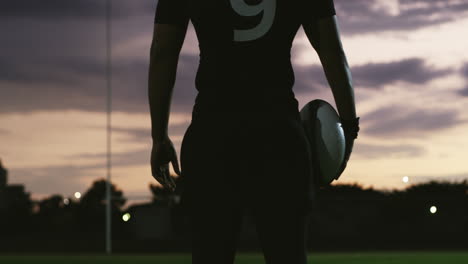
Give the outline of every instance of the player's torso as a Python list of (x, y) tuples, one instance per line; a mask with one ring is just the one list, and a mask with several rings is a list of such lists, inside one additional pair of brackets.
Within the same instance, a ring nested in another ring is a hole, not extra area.
[(300, 25), (298, 13), (299, 5), (294, 4), (301, 0), (188, 0), (189, 15), (197, 35), (200, 48), (200, 63), (196, 80), (197, 89), (205, 94), (199, 97), (226, 102), (230, 100), (245, 103), (249, 100), (256, 104), (260, 104), (258, 100), (269, 100), (273, 97), (291, 101), (291, 89), (294, 82), (294, 75), (290, 60), (290, 50), (295, 35)]
[(293, 4), (300, 0), (187, 0), (189, 7), (189, 14), (197, 34), (202, 54), (208, 56), (213, 54), (220, 55), (219, 53), (228, 52), (236, 58), (247, 56), (253, 59), (252, 57), (272, 55), (281, 56), (278, 52), (283, 52), (289, 49), (300, 24), (297, 14), (298, 5)]

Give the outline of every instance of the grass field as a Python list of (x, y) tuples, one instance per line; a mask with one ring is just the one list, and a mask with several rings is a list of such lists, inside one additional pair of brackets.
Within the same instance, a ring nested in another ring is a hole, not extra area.
[[(340, 263), (353, 264), (468, 264), (468, 251), (464, 252), (385, 252), (363, 253), (313, 253), (309, 255), (309, 263), (320, 264), (336, 264)], [(70, 264), (148, 264), (181, 264), (190, 263), (190, 256), (182, 254), (161, 254), (157, 255), (125, 255), (103, 256), (96, 255), (56, 256), (0, 256), (0, 263), (11, 264), (61, 264), (65, 263)], [(264, 263), (262, 254), (245, 254), (239, 253), (236, 258), (236, 264), (259, 264)]]

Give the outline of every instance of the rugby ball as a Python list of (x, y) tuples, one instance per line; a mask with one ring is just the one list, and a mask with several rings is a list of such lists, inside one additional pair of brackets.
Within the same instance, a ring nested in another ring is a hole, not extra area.
[(343, 129), (341, 125), (340, 119), (338, 114), (331, 104), (325, 101), (320, 99), (309, 101), (300, 111), (300, 115), (303, 127), (308, 139), (310, 148), (312, 155), (312, 166), (314, 173), (315, 181), (320, 186), (328, 185), (340, 176), (340, 169), (343, 164), (345, 155), (345, 138)]

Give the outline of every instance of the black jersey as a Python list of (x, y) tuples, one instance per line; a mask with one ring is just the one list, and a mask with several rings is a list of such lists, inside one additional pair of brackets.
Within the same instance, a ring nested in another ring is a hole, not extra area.
[(195, 84), (198, 93), (195, 103), (194, 111), (240, 112), (277, 110), (282, 111), (297, 111), (298, 105), (292, 89), (294, 82), (294, 74), (290, 59), (290, 52), (293, 40), (301, 24), (313, 22), (320, 18), (335, 15), (333, 0), (159, 0), (156, 8), (155, 23), (186, 25), (190, 19), (194, 27), (199, 42), (200, 58)]

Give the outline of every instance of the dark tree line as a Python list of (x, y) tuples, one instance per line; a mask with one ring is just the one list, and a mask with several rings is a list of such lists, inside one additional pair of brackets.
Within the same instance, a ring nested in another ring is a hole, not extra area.
[[(355, 185), (333, 185), (320, 189), (317, 205), (310, 216), (308, 233), (309, 247), (316, 250), (377, 249), (417, 249), (440, 248), (466, 249), (468, 245), (468, 180), (456, 183), (444, 182), (429, 182), (410, 186), (404, 190), (380, 191)], [(50, 196), (39, 201), (32, 201), (28, 193), (17, 190), (0, 209), (0, 251), (87, 251), (103, 251), (104, 247), (106, 192), (106, 180), (96, 180), (79, 199), (71, 199), (58, 194)], [(112, 232), (116, 250), (145, 249), (149, 251), (170, 247), (175, 251), (188, 240), (186, 216), (181, 209), (180, 196), (183, 190), (183, 182), (179, 181), (178, 187), (173, 194), (157, 185), (148, 186), (153, 197), (151, 202), (124, 208), (127, 200), (122, 191), (112, 184)], [(170, 229), (165, 235), (164, 239), (151, 239), (151, 228)], [(255, 237), (250, 234), (241, 239), (240, 249), (256, 245)], [(160, 226), (163, 222), (143, 220), (152, 219), (149, 215), (156, 210), (160, 213), (150, 216), (157, 220), (163, 217), (170, 219), (170, 226)], [(122, 221), (123, 214), (139, 212), (140, 218), (131, 218), (129, 222)], [(147, 236), (137, 235), (142, 231), (148, 230)], [(246, 229), (252, 230), (247, 221)], [(169, 216), (160, 215), (166, 212)]]
[(316, 213), (311, 216), (311, 223), (310, 240), (312, 245), (319, 248), (326, 248), (327, 243), (344, 249), (353, 248), (425, 249), (429, 248), (464, 249), (468, 248), (468, 180), (460, 183), (440, 182), (433, 181), (410, 186), (404, 190), (398, 191), (397, 190), (384, 192), (371, 189), (364, 189), (357, 185), (344, 185), (332, 186), (320, 190), (320, 200)]
[[(6, 207), (0, 209), (0, 227), (3, 234), (0, 238), (0, 246), (14, 251), (33, 250), (43, 248), (48, 249), (48, 241), (64, 241), (60, 244), (54, 244), (55, 249), (67, 248), (67, 244), (72, 243), (76, 246), (86, 248), (88, 244), (93, 244), (96, 239), (102, 240), (105, 230), (106, 180), (97, 180), (90, 187), (79, 199), (73, 199), (57, 194), (52, 195), (39, 201), (32, 201), (29, 194), (24, 192), (16, 192), (6, 196)], [(119, 219), (121, 218), (122, 208), (126, 201), (122, 191), (113, 184), (111, 185), (112, 203), (113, 232), (117, 237), (122, 234), (123, 225)]]

